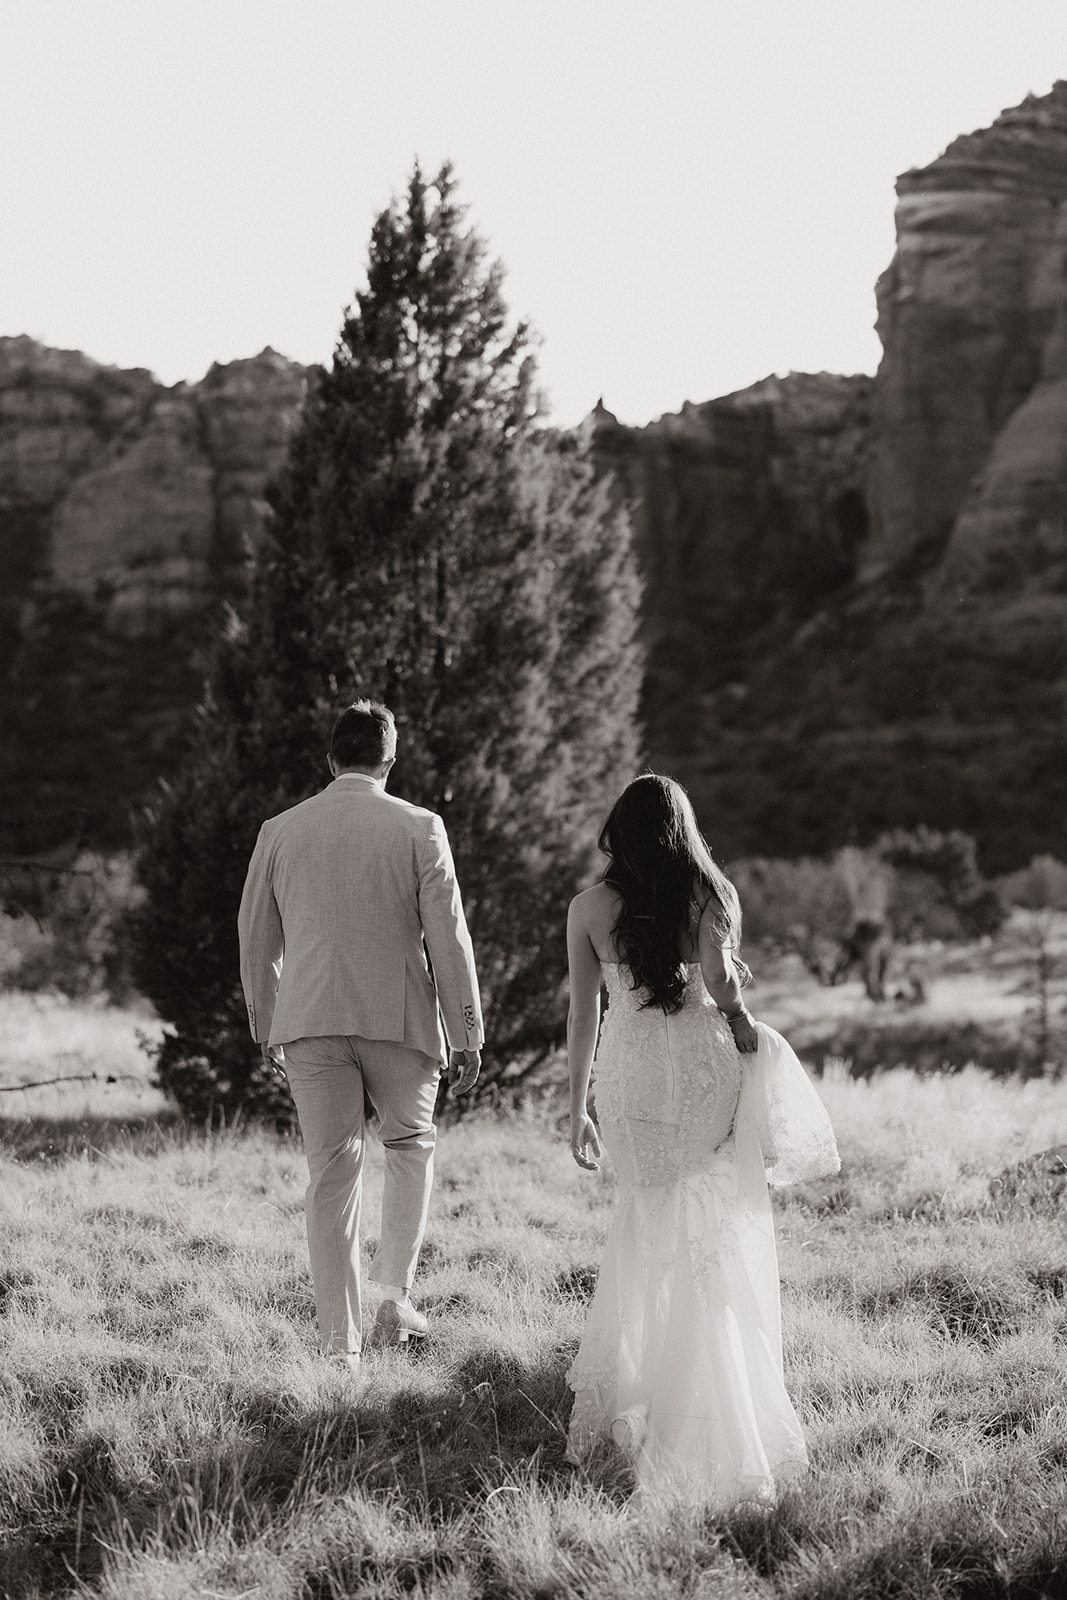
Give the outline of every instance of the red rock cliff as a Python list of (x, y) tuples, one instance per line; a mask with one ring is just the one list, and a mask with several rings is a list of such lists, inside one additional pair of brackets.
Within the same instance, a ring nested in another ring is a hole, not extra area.
[(152, 626), (160, 613), (190, 613), (217, 596), (231, 570), (239, 568), (261, 524), (265, 484), (283, 462), (288, 432), (303, 400), (305, 369), (268, 349), (253, 358), (213, 367), (200, 383), (163, 387), (146, 371), (104, 367), (77, 352), (52, 350), (24, 337), (0, 339), (0, 557), (14, 591), (31, 577), (50, 578), (68, 589), (105, 600), (109, 622), (135, 633)]
[(862, 573), (871, 577), (910, 561), (940, 569), (938, 592), (1000, 584), (1005, 570), (1047, 566), (1050, 516), (1061, 521), (1067, 473), (1067, 364), (1064, 323), (1067, 285), (1067, 82), (1060, 81), (1046, 97), (1029, 97), (986, 129), (956, 139), (932, 165), (907, 172), (898, 180), (897, 247), (893, 262), (878, 284), (878, 329), (885, 349), (876, 384), (871, 536)]

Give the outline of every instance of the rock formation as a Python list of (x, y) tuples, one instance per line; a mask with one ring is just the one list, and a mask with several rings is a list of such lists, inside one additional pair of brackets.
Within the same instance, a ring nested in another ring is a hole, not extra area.
[(1007, 870), (1042, 852), (1067, 857), (1067, 760), (1063, 712), (1067, 685), (1067, 83), (1004, 114), (989, 128), (956, 140), (936, 162), (899, 179), (898, 251), (877, 289), (884, 354), (873, 389), (869, 537), (859, 546), (855, 580), (791, 635), (760, 642), (741, 703), (715, 705), (704, 725), (705, 747), (687, 773), (705, 814), (730, 817), (729, 846), (740, 855), (772, 847), (790, 854), (824, 849), (851, 837), (862, 843), (890, 825), (961, 827), (979, 839), (985, 870)]
[(648, 698), (652, 756), (661, 762), (676, 758), (683, 744), (701, 739), (700, 720), (693, 715), (704, 696), (731, 686), (740, 691), (748, 677), (753, 642), (787, 620), (799, 622), (851, 579), (868, 527), (864, 492), (868, 463), (872, 379), (793, 373), (704, 404), (690, 405), (643, 428), (625, 428), (600, 407), (588, 419), (597, 465), (613, 474), (621, 495), (630, 505), (646, 584), (645, 625), (651, 668)]
[(104, 367), (77, 352), (51, 350), (22, 337), (0, 339), (0, 667), (7, 682), (0, 706), (0, 851), (33, 850), (78, 833), (112, 843), (129, 833), (129, 814), (153, 779), (177, 758), (179, 732), (199, 688), (197, 653), (222, 599), (242, 589), (248, 551), (263, 525), (265, 485), (283, 463), (287, 438), (303, 399), (306, 370), (268, 349), (251, 359), (214, 367), (200, 383), (163, 387), (148, 371)]
[(77, 352), (50, 350), (25, 337), (0, 339), (0, 551), (15, 592), (32, 578), (48, 577), (66, 588), (105, 602), (109, 623), (136, 632), (153, 625), (159, 614), (195, 612), (217, 595), (228, 571), (241, 565), (262, 521), (264, 485), (283, 461), (287, 434), (303, 399), (305, 370), (268, 349), (255, 358), (214, 367), (200, 383), (163, 387), (146, 371), (103, 367)]
[(879, 331), (885, 351), (877, 382), (871, 536), (862, 575), (873, 576), (910, 562), (939, 568), (938, 594), (1000, 587), (1007, 570), (1013, 585), (1024, 569), (1036, 569), (1044, 586), (1052, 523), (1058, 522), (1062, 560), (1063, 488), (1067, 481), (1067, 331), (1064, 320), (1067, 264), (1067, 82), (1058, 82), (1050, 93), (1006, 112), (989, 128), (957, 139), (929, 166), (904, 173), (898, 182), (897, 254), (878, 285)]
[[(899, 826), (961, 827), (979, 839), (984, 870), (1010, 870), (1039, 852), (1067, 858), (1067, 771), (1063, 710), (1067, 694), (1067, 84), (1058, 83), (899, 179), (897, 255), (877, 286), (883, 360), (876, 378), (794, 373), (629, 429), (599, 406), (585, 424), (596, 461), (631, 507), (646, 581), (647, 697), (649, 758), (684, 778), (721, 856), (816, 853)], [(197, 691), (196, 654), (225, 595), (238, 591), (262, 521), (264, 484), (280, 465), (304, 389), (305, 371), (270, 351), (167, 390), (145, 371), (120, 371), (22, 339), (0, 339), (0, 665), (8, 685), (0, 716), (0, 848), (42, 848), (68, 837), (75, 804), (92, 836), (123, 837), (130, 806), (176, 758), (182, 718)]]

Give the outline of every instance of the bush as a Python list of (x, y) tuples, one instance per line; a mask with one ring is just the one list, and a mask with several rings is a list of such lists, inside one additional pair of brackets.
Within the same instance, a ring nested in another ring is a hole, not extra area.
[(0, 979), (9, 987), (31, 992), (55, 991), (73, 998), (103, 997), (120, 1004), (132, 994), (127, 920), (144, 897), (135, 879), (131, 856), (124, 853), (108, 856), (85, 851), (68, 868), (55, 874), (38, 917), (24, 914), (0, 916)]
[(830, 861), (808, 858), (793, 861), (752, 857), (732, 864), (729, 872), (741, 899), (745, 939), (777, 952), (795, 951), (820, 982), (829, 982), (855, 918), (845, 879)]
[(831, 1058), (846, 1060), (851, 1077), (864, 1078), (902, 1065), (923, 1074), (959, 1071), (971, 1063), (996, 1076), (1014, 1076), (1026, 1067), (1026, 1048), (1002, 1031), (976, 1022), (945, 1021), (941, 1022), (904, 1018), (876, 1027), (864, 1022), (848, 1022), (805, 1045), (804, 1058), (818, 1065)]
[(894, 871), (894, 886), (888, 910), (895, 937), (903, 941), (972, 939), (997, 932), (1005, 920), (1008, 910), (995, 885), (985, 880), (977, 867), (975, 839), (959, 830), (943, 832), (923, 827), (912, 830), (898, 830), (881, 835), (873, 850)]
[(54, 939), (49, 929), (35, 917), (26, 914), (3, 912), (0, 916), (0, 984), (3, 988), (33, 991), (50, 985), (41, 983), (39, 975), (48, 971), (53, 959)]
[(1000, 879), (998, 886), (1002, 898), (1010, 905), (1030, 910), (1067, 910), (1067, 865), (1051, 855), (1034, 856), (1027, 867)]

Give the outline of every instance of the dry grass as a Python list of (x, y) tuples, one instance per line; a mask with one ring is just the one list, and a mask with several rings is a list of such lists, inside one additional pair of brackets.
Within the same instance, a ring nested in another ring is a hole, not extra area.
[(994, 1079), (973, 1066), (956, 1073), (923, 1075), (901, 1067), (860, 1081), (850, 1077), (843, 1062), (828, 1062), (818, 1086), (831, 1117), (843, 1159), (843, 1174), (828, 1187), (840, 1196), (848, 1195), (849, 1209), (872, 1217), (921, 1212), (929, 1218), (970, 1214), (988, 1205), (990, 1179), (1032, 1154), (1064, 1143), (1067, 1136), (1067, 1079)]
[[(167, 1115), (165, 1097), (151, 1085), (151, 1066), (137, 1036), (155, 1039), (161, 1030), (149, 1008), (122, 1010), (101, 1005), (69, 1002), (59, 995), (0, 993), (0, 1118), (55, 1123), (136, 1120)], [(41, 1088), (16, 1087), (52, 1079), (71, 1080)]]
[[(569, 1399), (563, 1378), (579, 1332), (612, 1200), (612, 1178), (577, 1174), (551, 1112), (475, 1118), (444, 1131), (419, 1297), (433, 1319), (433, 1341), (419, 1360), (373, 1357), (359, 1388), (315, 1354), (302, 1218), (303, 1162), (298, 1143), (251, 1131), (204, 1136), (111, 1106), (105, 1084), (71, 1116), (62, 1101), (1, 1123), (0, 1318), (6, 1352), (0, 1382), (0, 1592), (15, 1597), (91, 1594), (126, 1600), (359, 1596), (510, 1597), (787, 1597), (804, 1600), (1063, 1595), (1067, 1590), (1067, 1237), (1064, 1203), (1049, 1187), (997, 1199), (990, 1180), (1025, 1154), (1067, 1140), (1067, 1083), (997, 1081), (973, 1070), (949, 1079), (894, 1072), (859, 1084), (834, 1071), (822, 1083), (845, 1158), (841, 1178), (792, 1190), (777, 1202), (790, 1382), (811, 1442), (813, 1474), (770, 1515), (627, 1510), (627, 1470), (608, 1454), (588, 1479), (561, 1462)], [(134, 1071), (136, 1019), (57, 1007), (53, 1044), (92, 1066), (94, 1042)], [(48, 1059), (48, 1010), (39, 1004), (13, 1058), (14, 1010), (0, 1078)], [(373, 1245), (381, 1167), (371, 1161), (366, 1247)]]
[[(937, 942), (900, 948), (893, 953), (887, 984), (889, 995), (906, 990), (909, 977), (921, 978), (927, 993), (922, 1004), (908, 1008), (908, 1015), (931, 1024), (957, 1020), (1018, 1025), (1033, 1005), (1036, 976), (1036, 953), (1042, 936), (1051, 959), (1050, 1000), (1059, 1013), (1067, 1006), (1067, 912), (1034, 913), (1015, 909), (996, 939), (953, 945)], [(867, 1001), (858, 978), (830, 988), (819, 987), (806, 975), (798, 957), (775, 960), (753, 957), (760, 981), (754, 993), (767, 1019), (792, 1039), (803, 1039), (807, 1031), (824, 1030), (828, 1024), (862, 1018), (875, 1026), (899, 1012), (892, 1001), (882, 1007)]]

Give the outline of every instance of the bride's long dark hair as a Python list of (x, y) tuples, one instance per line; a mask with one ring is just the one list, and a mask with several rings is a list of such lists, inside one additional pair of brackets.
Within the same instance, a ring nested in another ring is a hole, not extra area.
[[(707, 902), (717, 941), (737, 955), (740, 949), (741, 911), (736, 889), (715, 862), (698, 826), (688, 794), (674, 779), (657, 774), (645, 774), (633, 780), (617, 799), (601, 831), (599, 847), (610, 859), (602, 880), (617, 889), (622, 905), (612, 931), (618, 954), (630, 971), (634, 990), (645, 990), (641, 1008), (659, 1007), (671, 1015), (681, 1009), (687, 981), (681, 946), (686, 930), (694, 925), (690, 906)], [(743, 963), (737, 962), (743, 981), (749, 976)]]

